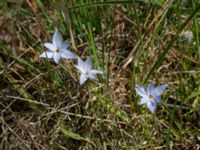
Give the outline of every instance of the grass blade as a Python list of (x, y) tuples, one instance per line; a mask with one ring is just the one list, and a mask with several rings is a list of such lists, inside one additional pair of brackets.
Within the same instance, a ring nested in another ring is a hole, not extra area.
[(171, 48), (173, 44), (177, 39), (179, 37), (179, 33), (184, 29), (189, 22), (195, 15), (199, 10), (200, 8), (200, 3), (188, 18), (181, 26), (174, 37), (172, 39), (167, 46), (163, 51), (159, 58), (158, 59), (149, 72), (144, 82), (145, 84), (147, 81), (154, 72), (162, 62), (164, 59), (164, 58), (168, 52), (170, 48)]
[(76, 140), (81, 140), (86, 141), (94, 145), (95, 147), (95, 144), (90, 140), (88, 139), (90, 138), (85, 138), (76, 133), (73, 132), (68, 130), (63, 127), (60, 128), (62, 133), (66, 136), (72, 138)]

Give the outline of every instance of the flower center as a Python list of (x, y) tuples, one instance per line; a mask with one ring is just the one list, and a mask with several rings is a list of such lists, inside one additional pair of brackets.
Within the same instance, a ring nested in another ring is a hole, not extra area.
[(152, 99), (155, 98), (151, 95), (147, 96), (150, 98), (148, 99)]
[(89, 74), (89, 72), (84, 72), (83, 75), (85, 75), (85, 76)]
[(56, 51), (58, 53), (60, 51), (59, 48), (56, 48), (55, 52)]

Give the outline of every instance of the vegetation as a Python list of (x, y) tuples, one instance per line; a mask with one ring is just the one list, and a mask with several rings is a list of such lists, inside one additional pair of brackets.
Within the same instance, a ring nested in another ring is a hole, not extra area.
[[(142, 149), (182, 149), (195, 150), (200, 149), (200, 70), (200, 43), (199, 39), (200, 15), (200, 3), (196, 0), (165, 0), (66, 0), (1, 0), (0, 5), (0, 122), (0, 149), (5, 150), (17, 149), (22, 150), (31, 149), (43, 150), (58, 149), (62, 150), (73, 149), (101, 149), (105, 150), (110, 149), (116, 150), (127, 149), (137, 150)], [(77, 60), (61, 59), (57, 65), (53, 60), (39, 57), (46, 49), (44, 43), (52, 42), (52, 37), (57, 28), (60, 31), (64, 40), (71, 42), (70, 50), (84, 60), (91, 56), (94, 65), (93, 69), (101, 70), (104, 74), (98, 74), (96, 80), (89, 79), (80, 85), (80, 74), (74, 66), (78, 64)], [(140, 105), (140, 96), (135, 92), (136, 85), (146, 87), (152, 82), (157, 86), (161, 84), (167, 84), (167, 88), (162, 94), (162, 99), (154, 114), (145, 105)]]

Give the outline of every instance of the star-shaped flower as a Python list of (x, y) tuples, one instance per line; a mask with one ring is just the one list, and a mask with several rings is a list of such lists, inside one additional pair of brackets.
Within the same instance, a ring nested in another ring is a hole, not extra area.
[(86, 61), (84, 61), (80, 58), (78, 58), (78, 65), (75, 65), (75, 67), (79, 70), (80, 74), (80, 84), (82, 85), (86, 80), (90, 78), (91, 79), (96, 79), (96, 75), (98, 74), (102, 74), (103, 72), (98, 70), (92, 69), (92, 65), (93, 65), (92, 61), (90, 57), (88, 57)]
[(74, 53), (69, 50), (68, 49), (69, 45), (70, 47), (70, 43), (65, 41), (63, 41), (62, 36), (58, 30), (56, 28), (56, 31), (55, 31), (53, 36), (52, 43), (44, 43), (44, 45), (47, 49), (48, 50), (44, 52), (39, 56), (42, 58), (53, 58), (56, 64), (58, 64), (61, 58), (72, 59), (77, 59), (77, 55), (74, 54)]
[(165, 89), (166, 89), (167, 85), (168, 84), (164, 84), (157, 87), (155, 87), (153, 83), (150, 83), (147, 88), (146, 90), (142, 87), (138, 85), (136, 85), (135, 89), (137, 93), (138, 94), (142, 97), (140, 101), (140, 105), (145, 104), (147, 104), (148, 109), (153, 113), (155, 112), (157, 103), (159, 103), (161, 100), (161, 96)]
[(186, 31), (181, 34), (181, 41), (184, 42), (190, 42), (192, 40), (193, 36), (193, 32), (189, 30)]

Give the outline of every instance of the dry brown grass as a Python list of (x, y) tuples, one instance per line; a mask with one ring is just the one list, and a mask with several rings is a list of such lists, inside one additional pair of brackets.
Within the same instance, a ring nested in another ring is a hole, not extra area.
[[(199, 122), (199, 95), (188, 100), (185, 98), (194, 91), (198, 91), (200, 83), (198, 72), (199, 62), (194, 51), (195, 47), (192, 43), (181, 43), (177, 41), (170, 49), (168, 54), (151, 79), (157, 83), (168, 83), (168, 88), (163, 98), (164, 104), (170, 104), (169, 106), (159, 105), (155, 115), (149, 114), (147, 110), (137, 104), (138, 98), (134, 92), (134, 83), (141, 84), (163, 50), (174, 35), (177, 28), (175, 24), (181, 24), (180, 20), (173, 19), (170, 15), (172, 4), (170, 0), (165, 5), (164, 10), (157, 5), (137, 3), (137, 10), (141, 24), (141, 36), (138, 30), (138, 26), (133, 14), (128, 11), (133, 9), (130, 4), (124, 5), (112, 5), (97, 9), (102, 17), (101, 22), (102, 31), (100, 34), (98, 28), (94, 28), (94, 39), (97, 49), (101, 68), (109, 68), (104, 76), (95, 81), (89, 81), (84, 86), (79, 85), (78, 75), (73, 67), (74, 61), (63, 61), (57, 67), (52, 61), (48, 62), (40, 59), (39, 55), (43, 48), (43, 43), (49, 40), (56, 25), (59, 25), (63, 34), (67, 28), (58, 11), (57, 5), (49, 4), (47, 0), (43, 2), (43, 11), (35, 1), (24, 1), (20, 3), (12, 3), (7, 1), (0, 3), (0, 41), (1, 50), (0, 61), (0, 149), (4, 150), (15, 149), (35, 149), (39, 150), (62, 149), (163, 149), (200, 149)], [(75, 16), (71, 14), (72, 31), (78, 54), (84, 58), (90, 54), (91, 48), (87, 43), (88, 29), (83, 25), (78, 29)], [(75, 11), (80, 18), (84, 14), (82, 9)], [(163, 19), (164, 11), (169, 8), (168, 16)], [(191, 4), (183, 8), (190, 10)], [(69, 133), (63, 133), (62, 128), (66, 129)], [(70, 1), (71, 6), (76, 1)], [(144, 41), (139, 41), (142, 36)], [(185, 46), (189, 51), (184, 51)], [(161, 20), (161, 27), (158, 25)], [(90, 11), (86, 7), (85, 11)]]

